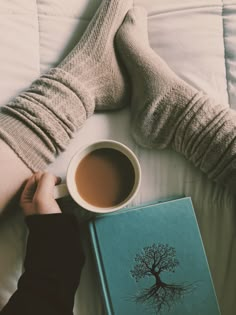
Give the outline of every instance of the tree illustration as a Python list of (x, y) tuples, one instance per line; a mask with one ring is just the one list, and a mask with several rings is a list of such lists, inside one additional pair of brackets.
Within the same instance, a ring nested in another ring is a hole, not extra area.
[(181, 299), (188, 293), (192, 292), (192, 285), (188, 285), (171, 283), (165, 283), (161, 278), (161, 274), (165, 272), (169, 272), (174, 273), (176, 269), (179, 265), (179, 261), (176, 257), (176, 252), (175, 248), (168, 245), (169, 244), (154, 244), (150, 246), (144, 247), (140, 254), (136, 254), (135, 259), (135, 265), (131, 272), (132, 277), (138, 282), (143, 278), (150, 277), (154, 278), (154, 284), (150, 287), (144, 289), (134, 297), (135, 301), (139, 303), (147, 304), (153, 308), (157, 314), (164, 310), (169, 310)]

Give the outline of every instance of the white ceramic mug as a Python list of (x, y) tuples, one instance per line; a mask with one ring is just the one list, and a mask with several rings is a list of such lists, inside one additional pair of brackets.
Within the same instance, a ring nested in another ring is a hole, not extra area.
[[(135, 196), (139, 189), (141, 181), (141, 168), (138, 160), (134, 153), (126, 146), (119, 142), (111, 140), (103, 140), (96, 142), (92, 143), (83, 147), (74, 155), (69, 164), (67, 171), (66, 180), (66, 184), (56, 185), (54, 191), (54, 195), (55, 199), (61, 198), (67, 195), (71, 195), (75, 202), (82, 207), (87, 210), (98, 213), (106, 213), (115, 211), (120, 209), (126, 206)], [(130, 193), (127, 198), (117, 205), (108, 208), (102, 207), (98, 207), (90, 204), (81, 197), (77, 189), (75, 180), (75, 176), (77, 168), (82, 159), (90, 153), (96, 150), (103, 148), (108, 148), (117, 150), (125, 155), (130, 161), (134, 169), (135, 178), (133, 187)]]

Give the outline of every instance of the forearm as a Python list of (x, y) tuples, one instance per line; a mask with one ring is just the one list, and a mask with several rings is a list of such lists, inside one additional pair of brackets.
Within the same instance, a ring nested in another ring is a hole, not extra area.
[(39, 315), (61, 315), (59, 314), (68, 315), (73, 313), (74, 296), (79, 283), (81, 271), (84, 263), (84, 256), (81, 245), (78, 228), (73, 217), (61, 214), (55, 214), (51, 215), (31, 216), (26, 219), (29, 230), (29, 235), (25, 263), (25, 271), (19, 281), (17, 290), (0, 314), (5, 315), (10, 314)]

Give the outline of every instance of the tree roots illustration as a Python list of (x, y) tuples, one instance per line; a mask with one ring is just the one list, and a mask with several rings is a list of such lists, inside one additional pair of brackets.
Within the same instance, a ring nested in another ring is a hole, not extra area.
[(135, 265), (131, 272), (132, 277), (138, 282), (143, 278), (147, 277), (151, 277), (156, 281), (151, 287), (143, 289), (133, 299), (138, 303), (149, 305), (155, 312), (157, 314), (161, 313), (163, 310), (168, 311), (186, 295), (191, 293), (195, 288), (193, 284), (168, 284), (161, 280), (161, 273), (166, 272), (170, 272), (174, 273), (176, 268), (179, 266), (179, 262), (176, 258), (176, 253), (175, 248), (170, 246), (167, 244), (154, 244), (151, 246), (144, 247), (141, 253), (135, 256)]

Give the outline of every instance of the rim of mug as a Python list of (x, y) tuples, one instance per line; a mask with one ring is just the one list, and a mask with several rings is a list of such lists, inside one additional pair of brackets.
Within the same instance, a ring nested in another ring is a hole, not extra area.
[[(140, 164), (136, 156), (132, 150), (122, 143), (114, 140), (98, 140), (100, 141), (93, 142), (83, 146), (79, 151), (75, 153), (70, 162), (67, 170), (66, 181), (68, 190), (73, 200), (83, 208), (89, 211), (97, 213), (104, 213), (113, 212), (123, 208), (133, 200), (137, 193), (140, 187), (141, 181), (141, 169)], [(94, 151), (102, 148), (109, 148), (114, 149), (120, 152), (126, 156), (131, 162), (134, 169), (135, 175), (135, 181), (132, 189), (128, 196), (124, 200), (118, 204), (114, 206), (110, 207), (98, 207), (91, 204), (82, 198), (77, 189), (74, 178), (76, 170), (79, 164), (85, 156)]]

